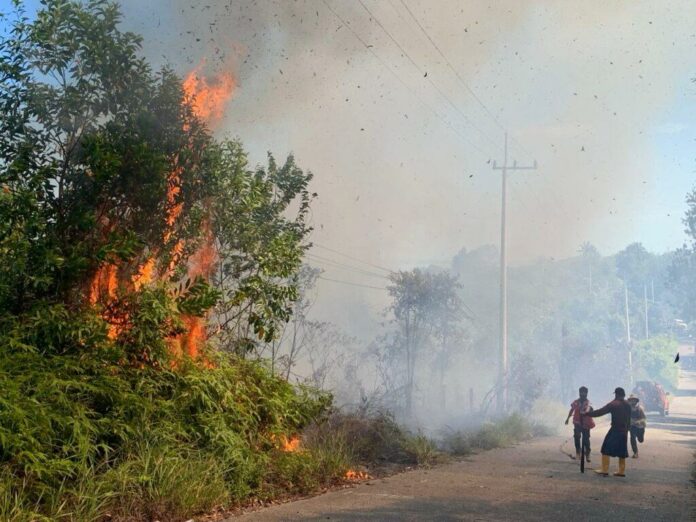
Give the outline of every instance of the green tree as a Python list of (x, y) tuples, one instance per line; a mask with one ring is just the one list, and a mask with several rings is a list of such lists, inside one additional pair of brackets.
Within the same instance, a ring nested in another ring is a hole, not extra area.
[(216, 197), (213, 206), (213, 233), (220, 262), (212, 278), (213, 286), (220, 291), (221, 297), (215, 309), (215, 319), (213, 328), (219, 348), (243, 355), (254, 350), (262, 349), (268, 342), (273, 344), (283, 324), (290, 320), (294, 304), (300, 296), (298, 291), (303, 256), (309, 245), (307, 239), (311, 229), (307, 222), (310, 203), (314, 195), (307, 190), (313, 174), (302, 172), (290, 155), (282, 166), (269, 154), (267, 168), (249, 169), (247, 156), (238, 141), (224, 142), (220, 150), (222, 167), (215, 186)]
[[(173, 283), (181, 280), (186, 272), (186, 261), (200, 238), (203, 208), (219, 166), (209, 134), (185, 101), (179, 79), (167, 69), (155, 74), (138, 54), (140, 37), (117, 29), (120, 16), (115, 4), (97, 1), (87, 3), (45, 0), (35, 19), (30, 22), (19, 5), (10, 34), (0, 42), (0, 105), (4, 114), (0, 124), (0, 250), (10, 262), (0, 265), (0, 335), (14, 342), (31, 344), (54, 354), (94, 348), (104, 341), (107, 325), (118, 326), (116, 342), (127, 357), (154, 364), (167, 357), (164, 339), (181, 331), (180, 313), (201, 314), (214, 303), (215, 293), (202, 281), (175, 294), (160, 284), (136, 289), (132, 283), (141, 267), (152, 257), (157, 261), (156, 272), (163, 274), (174, 265)], [(177, 244), (187, 245), (177, 257), (173, 253)], [(29, 318), (36, 323), (32, 330), (22, 327)]]
[(392, 300), (389, 310), (392, 314), (396, 329), (389, 342), (388, 350), (396, 360), (403, 372), (400, 379), (403, 383), (405, 413), (410, 416), (413, 411), (413, 401), (416, 384), (416, 370), (427, 349), (432, 348), (434, 339), (436, 349), (447, 350), (451, 349), (451, 340), (455, 337), (459, 319), (463, 317), (462, 302), (457, 293), (459, 286), (456, 277), (446, 272), (427, 272), (417, 269), (407, 272), (401, 271), (392, 275), (388, 290)]

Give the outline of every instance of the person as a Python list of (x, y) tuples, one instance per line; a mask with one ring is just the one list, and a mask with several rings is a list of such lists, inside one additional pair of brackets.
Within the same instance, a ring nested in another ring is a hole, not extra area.
[(602, 460), (601, 468), (594, 471), (603, 476), (608, 476), (610, 461), (610, 457), (618, 457), (619, 461), (618, 471), (613, 475), (619, 477), (625, 477), (625, 465), (628, 454), (628, 449), (627, 442), (631, 416), (631, 407), (625, 399), (625, 389), (618, 387), (614, 391), (615, 395), (615, 399), (603, 407), (599, 409), (588, 412), (587, 415), (591, 417), (598, 417), (611, 413), (611, 427), (606, 435), (601, 448)]
[(574, 428), (573, 432), (576, 454), (575, 459), (581, 459), (581, 436), (585, 447), (585, 456), (588, 463), (590, 462), (590, 454), (591, 450), (590, 443), (590, 430), (596, 426), (592, 418), (586, 415), (591, 409), (591, 405), (588, 399), (588, 388), (584, 386), (579, 388), (579, 398), (572, 402), (565, 423), (567, 425), (572, 414)]
[(633, 454), (631, 458), (638, 458), (638, 442), (643, 443), (646, 424), (646, 417), (644, 409), (639, 403), (639, 398), (634, 395), (630, 395), (627, 401), (631, 407), (630, 436), (630, 441)]

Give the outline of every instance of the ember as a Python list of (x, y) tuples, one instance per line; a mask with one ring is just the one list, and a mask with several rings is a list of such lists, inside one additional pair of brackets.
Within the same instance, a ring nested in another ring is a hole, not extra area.
[(365, 480), (370, 478), (370, 477), (367, 473), (362, 471), (348, 470), (345, 475), (346, 480)]
[(300, 450), (300, 440), (299, 436), (294, 436), (289, 439), (284, 438), (282, 442), (282, 447), (283, 451), (290, 452), (296, 452)]

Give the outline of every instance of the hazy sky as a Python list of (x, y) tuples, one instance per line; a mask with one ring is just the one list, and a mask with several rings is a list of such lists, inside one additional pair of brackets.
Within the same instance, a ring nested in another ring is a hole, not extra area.
[[(242, 138), (256, 163), (270, 150), (280, 157), (292, 151), (301, 166), (314, 172), (318, 199), (313, 206), (314, 242), (383, 266), (395, 268), (448, 260), (463, 246), (470, 248), (499, 242), (500, 174), (488, 160), (503, 160), (503, 127), (514, 139), (509, 157), (525, 164), (537, 159), (539, 169), (511, 174), (509, 189), (509, 258), (513, 264), (541, 256), (568, 257), (587, 239), (608, 255), (637, 240), (658, 253), (682, 245), (684, 198), (694, 181), (696, 70), (696, 1), (510, 1), (362, 0), (325, 0), (357, 36), (320, 0), (237, 1), (123, 0), (126, 27), (144, 35), (144, 52), (157, 64), (168, 63), (183, 75), (205, 58), (209, 68), (233, 70), (239, 84), (219, 132)], [(384, 280), (327, 269), (327, 277), (383, 286)], [(433, 43), (442, 51), (459, 78), (443, 60)]]

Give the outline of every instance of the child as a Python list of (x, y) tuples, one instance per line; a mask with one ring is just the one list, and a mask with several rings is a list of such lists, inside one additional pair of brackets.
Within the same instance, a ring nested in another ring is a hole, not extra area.
[(571, 405), (565, 423), (567, 425), (571, 416), (573, 417), (574, 433), (573, 433), (576, 452), (575, 459), (581, 459), (581, 436), (584, 441), (586, 461), (590, 463), (590, 430), (596, 426), (593, 419), (587, 415), (592, 409), (588, 397), (588, 388), (584, 386), (579, 388), (579, 398), (574, 401)]
[(641, 405), (639, 405), (639, 398), (634, 395), (630, 395), (627, 401), (631, 406), (630, 442), (633, 453), (632, 458), (638, 458), (638, 442), (643, 443), (646, 424), (646, 415)]

